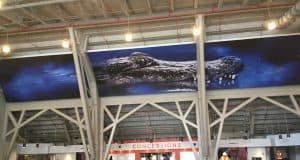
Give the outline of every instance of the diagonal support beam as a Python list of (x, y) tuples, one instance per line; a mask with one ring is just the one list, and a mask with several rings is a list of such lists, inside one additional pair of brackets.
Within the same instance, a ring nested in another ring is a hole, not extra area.
[(18, 25), (22, 27), (27, 27), (27, 25), (21, 22), (20, 22), (14, 18), (10, 16), (3, 13), (0, 13), (0, 16), (5, 18), (5, 19), (9, 20), (13, 23)]
[(127, 113), (117, 120), (115, 119), (114, 123), (110, 124), (109, 126), (108, 124), (108, 126), (104, 128), (103, 133), (107, 131), (112, 128), (115, 122), (116, 124), (117, 122), (117, 124), (124, 120), (128, 117), (136, 112), (145, 106), (147, 103), (143, 103), (139, 105), (134, 109)]
[(190, 132), (186, 123), (187, 122), (182, 120), (186, 120), (186, 119), (183, 114), (182, 111), (180, 104), (179, 105), (178, 101), (176, 101), (176, 106), (179, 114), (181, 118), (181, 121), (183, 125), (189, 141), (190, 145), (191, 147), (192, 145), (192, 149), (194, 154), (195, 159), (199, 159), (199, 154), (198, 154), (196, 149), (194, 145), (193, 144), (193, 140), (191, 136)]
[(113, 123), (113, 127), (112, 130), (110, 134), (109, 140), (107, 145), (106, 148), (104, 156), (104, 160), (106, 160), (110, 149), (111, 147), (111, 146), (115, 132), (116, 128), (118, 124), (117, 122), (118, 122), (120, 114), (122, 109), (122, 105), (120, 105), (119, 104), (117, 113), (116, 115), (116, 119), (115, 117), (116, 121)]
[(242, 5), (247, 5), (249, 1), (250, 0), (243, 0)]
[(168, 110), (169, 109), (166, 109), (163, 107), (155, 103), (148, 103), (150, 104), (154, 107), (172, 116), (175, 118), (176, 118), (183, 121), (191, 126), (195, 128), (198, 128), (198, 126), (192, 122), (188, 120), (183, 119), (178, 115), (174, 113), (173, 112)]
[(223, 110), (220, 118), (221, 120), (221, 121), (219, 125), (218, 133), (217, 138), (215, 145), (213, 157), (215, 158), (213, 159), (217, 159), (218, 152), (219, 148), (219, 144), (220, 142), (223, 129), (225, 117), (228, 105), (228, 98), (226, 98), (223, 105)]
[(298, 110), (300, 113), (300, 109), (299, 105), (296, 100), (294, 96), (292, 95), (290, 95), (290, 98), (296, 110)]
[(212, 102), (211, 100), (208, 100), (209, 106), (221, 117), (222, 114), (221, 113), (217, 108)]
[(105, 18), (108, 17), (107, 9), (105, 5), (104, 0), (98, 0), (100, 4), (102, 13)]
[[(246, 100), (242, 103), (230, 111), (224, 115), (224, 118), (226, 118), (230, 116), (247, 105), (248, 104), (255, 100), (257, 97), (252, 97)], [(221, 120), (221, 118), (220, 118), (216, 120), (210, 124), (210, 127), (212, 127), (219, 123)]]
[(48, 111), (48, 109), (44, 109), (40, 111), (31, 117), (29, 118), (25, 121), (19, 124), (18, 127), (16, 127), (5, 134), (6, 137), (16, 131), (16, 130), (21, 128), (32, 121), (37, 118), (41, 115), (47, 111)]
[(194, 7), (195, 9), (198, 8), (199, 2), (199, 0), (194, 0)]
[(127, 0), (120, 0), (121, 2), (120, 1), (121, 7), (121, 8), (123, 12), (126, 16), (127, 16), (131, 15), (129, 13), (129, 9)]
[(174, 0), (169, 0), (169, 2), (170, 12), (174, 12), (175, 11), (175, 7)]
[(7, 153), (6, 159), (9, 159), (13, 146), (15, 143), (16, 139), (18, 135), (19, 129), (21, 128), (20, 126), (23, 120), (25, 114), (25, 110), (24, 109), (21, 113), (20, 117), (17, 124), (15, 128), (17, 129), (15, 130), (10, 142)]
[(145, 0), (146, 6), (147, 6), (148, 14), (151, 15), (153, 14), (151, 13), (153, 13), (151, 4), (150, 0)]
[(91, 159), (94, 159), (95, 155), (94, 145), (94, 141), (92, 135), (90, 121), (90, 117), (88, 113), (88, 107), (89, 107), (87, 91), (86, 92), (87, 85), (84, 80), (85, 80), (85, 73), (82, 66), (84, 64), (81, 64), (82, 60), (80, 59), (81, 53), (80, 45), (82, 44), (78, 36), (78, 32), (75, 32), (74, 28), (69, 28), (69, 32), (72, 46), (73, 58), (75, 66), (78, 84), (80, 95), (85, 124), (86, 124), (86, 129), (88, 142), (90, 147), (90, 151)]
[(54, 16), (58, 19), (63, 22), (67, 22), (62, 16), (61, 12), (63, 11), (59, 9), (57, 10), (55, 9), (50, 6), (47, 6), (43, 8), (47, 12)]
[(73, 118), (58, 110), (54, 108), (51, 108), (50, 110), (62, 117), (79, 126), (83, 128), (83, 129), (87, 129), (86, 128), (82, 123), (83, 122), (78, 123), (78, 121), (73, 119)]
[[(89, 152), (88, 151), (88, 147), (86, 143), (85, 135), (82, 127), (80, 126), (78, 126), (79, 128), (80, 133), (83, 146), (84, 146), (85, 154), (85, 158), (86, 156), (87, 160), (90, 160)], [(81, 119), (80, 121), (80, 117), (77, 106), (75, 109), (75, 111), (77, 119), (77, 123), (80, 123)]]
[(269, 102), (281, 108), (294, 114), (300, 117), (300, 111), (293, 109), (289, 107), (274, 100), (268, 97), (267, 97), (261, 96), (263, 97), (259, 97), (267, 101), (268, 102)]
[(37, 21), (38, 21), (43, 24), (48, 24), (38, 16), (35, 14), (29, 11), (25, 8), (22, 8), (22, 12), (28, 16), (36, 20)]
[(46, 1), (33, 2), (29, 3), (22, 4), (7, 6), (2, 6), (4, 7), (0, 8), (0, 11), (4, 11), (18, 9), (31, 7), (35, 7), (40, 6), (54, 4), (61, 3), (74, 2), (79, 0), (48, 0)]
[(218, 0), (218, 2), (217, 6), (219, 9), (223, 7), (223, 0)]

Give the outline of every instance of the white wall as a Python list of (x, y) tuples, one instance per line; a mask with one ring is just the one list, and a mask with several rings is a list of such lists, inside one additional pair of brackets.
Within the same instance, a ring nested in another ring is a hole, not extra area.
[(193, 152), (180, 152), (180, 160), (195, 160), (195, 156)]
[(76, 160), (76, 153), (71, 153), (67, 154), (57, 154), (53, 156), (56, 157), (52, 159), (55, 160)]
[(248, 157), (247, 155), (248, 159), (247, 157), (248, 160), (252, 160), (252, 157), (261, 157), (262, 159), (263, 160), (267, 160), (267, 149), (263, 147), (258, 147), (260, 148), (250, 148), (246, 149), (248, 150)]
[(135, 154), (134, 153), (131, 153), (127, 154), (113, 154), (109, 155), (109, 157), (112, 156), (112, 159), (115, 160), (135, 160)]

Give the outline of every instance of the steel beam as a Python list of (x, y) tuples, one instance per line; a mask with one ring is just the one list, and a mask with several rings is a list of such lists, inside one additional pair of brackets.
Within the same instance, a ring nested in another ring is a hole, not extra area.
[(152, 12), (152, 8), (150, 0), (145, 0), (146, 6), (147, 6), (148, 14), (151, 15), (153, 11)]
[(221, 123), (220, 121), (217, 137), (217, 139), (215, 143), (214, 149), (211, 150), (214, 151), (213, 154), (213, 159), (217, 159), (218, 157), (219, 144), (221, 139), (222, 132), (223, 130), (225, 117), (227, 109), (228, 103), (228, 98), (226, 98), (224, 102), (222, 114), (220, 118), (221, 118)]
[(88, 113), (88, 98), (86, 90), (86, 83), (84, 83), (84, 78), (85, 80), (84, 74), (84, 70), (82, 70), (82, 64), (80, 64), (80, 61), (79, 56), (81, 56), (81, 52), (80, 47), (81, 42), (77, 41), (79, 40), (74, 29), (75, 28), (69, 28), (69, 32), (71, 40), (73, 56), (76, 72), (81, 100), (83, 113), (84, 115), (84, 119), (86, 126), (87, 130), (87, 137), (90, 148), (90, 152), (91, 158), (93, 160), (95, 157), (94, 143), (91, 131), (90, 118), (88, 117), (90, 117)]
[(199, 0), (194, 0), (194, 7), (195, 9), (198, 8)]
[(217, 8), (218, 6), (218, 8), (222, 8), (223, 6), (223, 0), (218, 0)]
[(9, 20), (13, 23), (18, 25), (22, 27), (27, 27), (27, 25), (23, 23), (19, 22), (14, 18), (12, 18), (12, 17), (5, 14), (4, 13), (0, 13), (0, 16), (5, 18), (5, 19)]
[(294, 96), (295, 95), (290, 95), (290, 98), (293, 104), (295, 109), (300, 112), (300, 108), (299, 105), (296, 100)]
[(196, 25), (201, 31), (199, 32), (201, 32), (199, 36), (195, 37), (196, 41), (197, 51), (197, 81), (198, 91), (197, 93), (198, 99), (196, 107), (197, 122), (198, 128), (197, 130), (199, 147), (200, 151), (199, 150), (201, 160), (205, 160), (209, 159), (209, 154), (210, 150), (209, 148), (210, 144), (209, 117), (208, 106), (206, 97), (205, 70), (204, 52), (205, 32), (204, 27), (205, 29), (204, 16), (199, 14), (196, 18)]
[(199, 159), (199, 155), (194, 145), (193, 144), (194, 141), (193, 140), (189, 130), (187, 124), (184, 120), (186, 120), (185, 116), (183, 114), (179, 103), (178, 102), (177, 100), (176, 102), (176, 106), (179, 114), (181, 118), (181, 121), (183, 125), (188, 139), (190, 144), (191, 147), (192, 145), (192, 150), (194, 154), (194, 156), (196, 160)]
[(107, 9), (105, 5), (104, 0), (98, 0), (101, 6), (103, 16), (106, 17), (108, 17)]
[[(85, 153), (85, 156), (87, 159), (88, 160), (92, 159), (90, 158), (91, 156), (89, 155), (88, 146), (86, 142), (86, 140), (84, 132), (82, 127), (78, 125), (80, 133), (81, 139), (84, 149)], [(80, 115), (79, 114), (78, 109), (79, 108), (75, 107), (75, 111), (77, 119), (77, 123), (81, 123)]]
[(49, 13), (57, 18), (61, 21), (63, 22), (67, 22), (62, 16), (61, 11), (62, 13), (62, 10), (56, 11), (58, 10), (54, 9), (50, 6), (46, 6), (42, 9), (45, 10)]
[(41, 22), (40, 23), (45, 25), (46, 24), (48, 23), (46, 22), (40, 18), (40, 17), (33, 13), (29, 11), (25, 8), (22, 8), (22, 12), (28, 16), (36, 20), (37, 21)]
[(175, 11), (175, 7), (174, 0), (169, 0), (169, 2), (170, 12), (174, 12)]
[(0, 11), (4, 11), (16, 9), (26, 8), (30, 7), (34, 7), (53, 4), (60, 3), (74, 2), (79, 0), (48, 0), (46, 1), (32, 2), (30, 3), (20, 4), (9, 6), (4, 6), (0, 8)]
[(247, 5), (249, 1), (250, 0), (243, 0), (242, 5)]
[(121, 1), (120, 4), (121, 4), (121, 8), (123, 12), (126, 16), (127, 16), (131, 15), (129, 13), (128, 3), (127, 0), (119, 0)]
[(120, 113), (122, 109), (122, 105), (120, 105), (119, 104), (118, 109), (115, 119), (117, 120), (113, 123), (113, 125), (110, 135), (108, 142), (106, 146), (106, 148), (104, 156), (104, 160), (106, 160), (111, 146), (115, 132), (116, 128), (118, 124), (119, 116), (120, 118)]

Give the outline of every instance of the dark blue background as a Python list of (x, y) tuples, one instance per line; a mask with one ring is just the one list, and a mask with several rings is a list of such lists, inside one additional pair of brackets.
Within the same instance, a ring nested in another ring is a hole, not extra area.
[[(244, 66), (243, 70), (237, 78), (236, 84), (227, 86), (219, 85), (214, 85), (208, 86), (208, 89), (220, 89), (269, 87), (274, 86), (295, 85), (300, 84), (300, 35), (296, 36), (290, 36), (256, 39), (243, 40), (223, 42), (207, 43), (205, 47), (206, 57), (206, 61), (213, 60), (226, 56), (235, 56), (242, 59)], [(5, 60), (0, 61), (0, 83), (3, 89), (7, 101), (28, 101), (79, 97), (78, 86), (76, 79), (72, 55), (56, 55), (58, 56), (39, 57)], [(136, 51), (147, 53), (152, 56), (159, 59), (175, 61), (187, 61), (196, 59), (196, 51), (195, 44), (156, 47), (98, 52), (88, 54), (94, 67), (104, 62), (109, 58), (125, 56)], [(136, 93), (143, 92), (150, 94), (157, 93), (162, 84), (152, 84), (147, 86), (136, 84), (133, 88), (139, 91)], [(116, 95), (119, 95), (116, 90)]]
[(79, 93), (73, 60), (72, 55), (57, 55), (59, 56), (36, 57), (17, 59), (4, 60), (0, 61), (0, 83), (4, 91), (5, 96), (7, 101), (11, 102), (14, 101), (23, 101), (46, 100), (79, 97)]
[(235, 56), (241, 58), (243, 62), (244, 67), (237, 79), (237, 83), (233, 86), (212, 86), (207, 89), (215, 89), (238, 88), (246, 88), (269, 87), (274, 86), (293, 85), (300, 84), (300, 36), (285, 36), (283, 37), (279, 37), (256, 39), (241, 40), (224, 42), (220, 42), (210, 43), (206, 44), (205, 49), (206, 60), (213, 60), (221, 57), (228, 56)]

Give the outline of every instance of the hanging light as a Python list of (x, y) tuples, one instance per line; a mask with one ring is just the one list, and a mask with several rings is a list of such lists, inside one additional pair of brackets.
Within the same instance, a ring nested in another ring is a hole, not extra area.
[(125, 32), (125, 41), (127, 42), (131, 42), (133, 39), (133, 34), (131, 32), (127, 32), (126, 34)]
[(194, 25), (192, 29), (193, 35), (195, 36), (199, 36), (201, 32), (201, 30), (199, 26)]
[(9, 55), (11, 51), (11, 47), (7, 44), (6, 44), (2, 46), (2, 51), (4, 56), (5, 56)]
[(277, 28), (277, 24), (275, 20), (270, 20), (267, 24), (267, 29), (269, 30), (273, 30)]
[(63, 40), (62, 41), (62, 47), (65, 48), (70, 48), (70, 41), (66, 39), (65, 39)]

